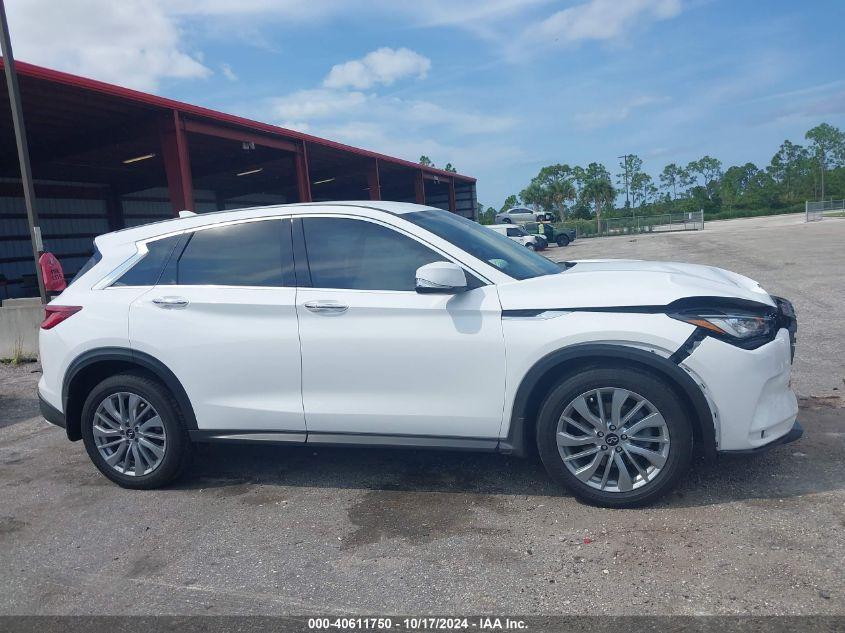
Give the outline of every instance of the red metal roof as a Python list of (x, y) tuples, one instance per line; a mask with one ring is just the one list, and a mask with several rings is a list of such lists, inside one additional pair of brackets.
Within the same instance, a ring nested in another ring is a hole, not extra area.
[[(16, 68), (19, 75), (71, 86), (145, 105), (165, 109), (176, 110), (183, 114), (195, 117), (210, 119), (223, 124), (230, 125), (268, 134), (313, 143), (394, 164), (421, 170), (434, 175), (469, 182), (476, 182), (475, 178), (427, 166), (379, 153), (277, 126), (147, 93), (124, 87), (24, 62), (16, 61)], [(4, 60), (0, 57), (0, 69)]]

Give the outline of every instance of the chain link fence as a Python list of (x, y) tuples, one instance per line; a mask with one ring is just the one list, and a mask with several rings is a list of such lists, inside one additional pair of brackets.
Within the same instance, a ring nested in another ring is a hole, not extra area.
[(822, 219), (826, 216), (831, 217), (845, 217), (845, 200), (825, 200), (821, 201), (805, 201), (805, 221), (808, 222), (818, 221)]
[(704, 214), (702, 210), (696, 212), (670, 213), (646, 216), (639, 216), (616, 218), (609, 218), (598, 223), (593, 220), (583, 220), (572, 222), (564, 222), (563, 226), (570, 228), (576, 228), (576, 237), (590, 237), (683, 231), (700, 230), (704, 228)]

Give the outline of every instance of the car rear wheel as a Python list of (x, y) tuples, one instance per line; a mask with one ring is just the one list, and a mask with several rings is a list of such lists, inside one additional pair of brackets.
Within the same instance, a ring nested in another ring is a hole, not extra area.
[(570, 241), (569, 237), (565, 235), (561, 235), (556, 238), (557, 245), (560, 247), (564, 247), (569, 245)]
[(142, 375), (127, 373), (110, 377), (98, 384), (90, 393), (83, 407), (82, 418), (82, 435), (88, 455), (100, 472), (123, 488), (150, 489), (162, 486), (177, 478), (190, 461), (192, 446), (182, 421), (177, 404), (163, 385)]
[(510, 224), (512, 223), (511, 219), (506, 217), (501, 220), (501, 223), (506, 224)]
[(537, 425), (537, 444), (542, 461), (551, 477), (571, 490), (575, 496), (586, 502), (606, 507), (635, 507), (653, 502), (671, 490), (688, 469), (692, 455), (692, 434), (690, 422), (680, 399), (670, 384), (653, 374), (632, 368), (591, 368), (565, 379), (550, 392), (540, 409)]
[(529, 243), (525, 245), (528, 249), (533, 251), (537, 249), (533, 243)]

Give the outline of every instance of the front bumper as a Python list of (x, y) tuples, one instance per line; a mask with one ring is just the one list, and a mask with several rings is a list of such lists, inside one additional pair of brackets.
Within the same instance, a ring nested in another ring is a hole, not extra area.
[(707, 336), (681, 364), (700, 385), (714, 415), (718, 451), (753, 451), (777, 441), (791, 433), (798, 414), (797, 400), (789, 385), (791, 370), (792, 348), (792, 332), (783, 326), (772, 341), (756, 349), (745, 350)]
[(803, 426), (796, 420), (788, 433), (769, 443), (752, 449), (736, 450), (732, 450), (720, 451), (725, 454), (758, 454), (766, 451), (774, 447), (794, 442), (803, 437)]

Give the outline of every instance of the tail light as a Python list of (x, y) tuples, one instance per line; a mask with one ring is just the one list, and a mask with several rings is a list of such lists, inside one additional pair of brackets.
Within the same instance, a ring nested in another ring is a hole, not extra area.
[(63, 306), (57, 305), (53, 306), (49, 305), (45, 307), (45, 317), (41, 324), (41, 329), (49, 330), (82, 309), (82, 306)]

